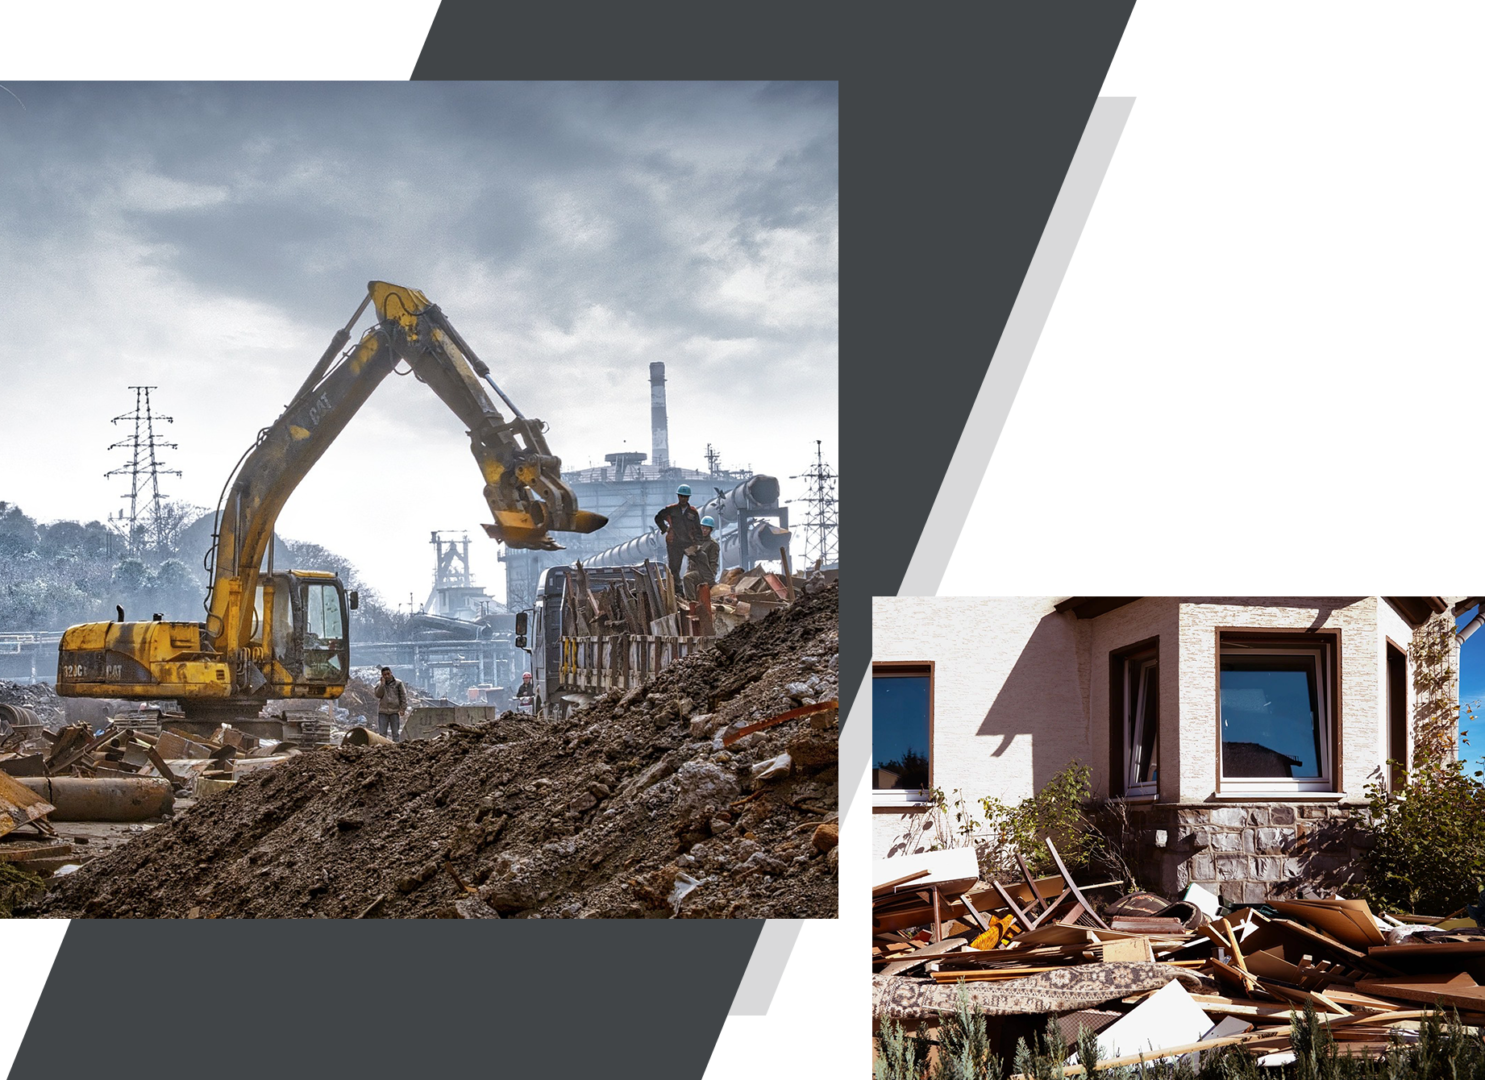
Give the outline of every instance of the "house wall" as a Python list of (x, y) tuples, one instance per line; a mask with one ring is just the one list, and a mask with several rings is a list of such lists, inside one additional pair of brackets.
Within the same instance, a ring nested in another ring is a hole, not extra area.
[(1091, 685), (1090, 764), (1092, 768), (1092, 791), (1096, 797), (1107, 797), (1113, 791), (1122, 790), (1122, 777), (1118, 784), (1110, 774), (1111, 744), (1110, 654), (1152, 637), (1159, 637), (1159, 697), (1162, 704), (1158, 737), (1158, 786), (1160, 799), (1178, 798), (1176, 784), (1180, 766), (1181, 742), (1179, 726), (1179, 641), (1178, 602), (1173, 598), (1145, 597), (1081, 624), (1089, 628)]
[[(873, 600), (873, 660), (932, 661), (936, 664), (932, 766), (933, 784), (952, 798), (958, 790), (972, 809), (985, 794), (1013, 802), (1029, 796), (1073, 759), (1091, 762), (1092, 746), (1089, 717), (1088, 625), (1054, 611), (1057, 598), (878, 597)], [(873, 807), (874, 852), (879, 858), (891, 853), (914, 815), (899, 807)]]
[[(1388, 743), (1386, 647), (1388, 638), (1407, 654), (1412, 642), (1413, 632), (1405, 620), (1385, 601), (1379, 600), (1377, 604), (1379, 633), (1377, 646), (1379, 690), (1379, 721), (1380, 737), (1376, 752), (1383, 767), (1390, 756)], [(1412, 684), (1413, 663), (1410, 657), (1407, 664), (1406, 689), (1406, 715), (1407, 761), (1411, 762), (1413, 753), (1412, 718), (1416, 697)], [(1458, 670), (1456, 645), (1454, 669)]]
[[(1179, 606), (1179, 709), (1180, 767), (1174, 794), (1162, 782), (1159, 802), (1126, 805), (1127, 855), (1144, 885), (1173, 896), (1195, 881), (1231, 902), (1252, 902), (1299, 893), (1305, 887), (1337, 887), (1356, 876), (1369, 839), (1352, 818), (1368, 784), (1381, 780), (1387, 755), (1386, 678), (1386, 635), (1406, 650), (1412, 631), (1390, 606), (1377, 597), (1345, 598), (1183, 598)], [(1336, 763), (1339, 798), (1223, 798), (1218, 794), (1217, 629), (1338, 629), (1341, 637), (1340, 743)], [(1106, 830), (1123, 825), (1112, 818), (1104, 822)]]
[(1218, 769), (1217, 666), (1217, 628), (1268, 629), (1324, 629), (1341, 631), (1341, 738), (1338, 785), (1352, 800), (1362, 800), (1364, 786), (1380, 777), (1385, 755), (1385, 647), (1378, 630), (1378, 605), (1385, 603), (1376, 597), (1348, 598), (1286, 598), (1264, 599), (1183, 598), (1180, 607), (1180, 727), (1183, 752), (1179, 780), (1179, 802), (1202, 802), (1217, 794)]
[[(1126, 836), (1126, 855), (1145, 886), (1173, 895), (1196, 881), (1234, 902), (1296, 893), (1303, 886), (1338, 885), (1355, 872), (1368, 838), (1351, 820), (1369, 785), (1382, 777), (1388, 749), (1386, 639), (1408, 649), (1413, 630), (1386, 602), (1376, 597), (1296, 598), (1143, 598), (1090, 620), (1054, 612), (1060, 598), (893, 597), (874, 600), (874, 659), (935, 662), (933, 783), (951, 798), (959, 791), (973, 812), (984, 794), (1012, 803), (1031, 795), (1075, 759), (1091, 766), (1094, 796), (1107, 797), (1110, 786), (1110, 653), (1152, 638), (1159, 638), (1161, 702), (1158, 797), (1118, 804), (1105, 829)], [(1333, 629), (1341, 635), (1340, 747), (1335, 763), (1340, 798), (1229, 798), (1218, 797), (1217, 629)], [(874, 807), (874, 850), (877, 857), (899, 853), (912, 821), (924, 821), (922, 811)], [(918, 837), (917, 849), (934, 841)]]

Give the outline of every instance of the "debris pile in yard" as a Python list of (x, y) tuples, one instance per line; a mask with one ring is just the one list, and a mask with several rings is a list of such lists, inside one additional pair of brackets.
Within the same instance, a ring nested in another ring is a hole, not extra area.
[(1396, 1040), (1405, 1045), (1417, 1041), (1421, 1022), (1439, 1007), (1456, 1013), (1467, 1028), (1485, 1025), (1485, 935), (1473, 919), (1377, 916), (1360, 900), (1318, 898), (1229, 907), (1195, 884), (1176, 903), (1142, 892), (1101, 904), (1093, 899), (1114, 883), (1078, 887), (1048, 840), (1059, 875), (1035, 880), (1023, 868), (1022, 881), (982, 883), (972, 848), (877, 860), (873, 893), (874, 1012), (878, 1022), (904, 1023), (926, 1035), (967, 995), (971, 1009), (990, 1020), (1004, 1057), (1019, 1039), (1038, 1034), (1053, 1016), (1069, 1046), (1085, 1030), (1097, 1036), (1101, 1069), (1237, 1046), (1265, 1065), (1292, 1061), (1291, 1020), (1309, 1008), (1344, 1053), (1380, 1055)]
[(744, 626), (662, 671), (642, 689), (608, 694), (557, 724), (513, 712), (475, 726), (456, 725), (437, 738), (388, 746), (319, 748), (244, 780), (111, 854), (62, 879), (30, 914), (66, 916), (591, 917), (835, 917), (837, 910), (837, 590), (830, 586), (761, 622)]

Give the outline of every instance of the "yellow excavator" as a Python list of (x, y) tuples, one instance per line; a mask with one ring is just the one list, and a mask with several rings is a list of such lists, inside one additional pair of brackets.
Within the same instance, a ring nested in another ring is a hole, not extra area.
[[(494, 521), (485, 532), (512, 548), (558, 549), (551, 532), (589, 533), (605, 525), (606, 517), (580, 509), (543, 437), (544, 422), (523, 416), (439, 308), (418, 291), (374, 280), (350, 321), (338, 332), (289, 405), (240, 460), (217, 508), (205, 622), (122, 621), (84, 624), (67, 629), (60, 642), (57, 690), (63, 696), (177, 700), (189, 719), (210, 722), (255, 716), (267, 699), (337, 698), (346, 685), (349, 667), (348, 598), (343, 584), (333, 572), (273, 569), (270, 550), (276, 519), (292, 492), (386, 376), (402, 361), (443, 400), (468, 431)], [(374, 305), (377, 322), (348, 350), (351, 332), (369, 305)], [(485, 393), (483, 379), (514, 414), (507, 421)]]

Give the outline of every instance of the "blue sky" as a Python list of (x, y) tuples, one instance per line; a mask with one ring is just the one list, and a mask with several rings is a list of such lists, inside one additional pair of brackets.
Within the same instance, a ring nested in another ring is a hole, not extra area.
[[(1485, 770), (1485, 716), (1480, 715), (1485, 711), (1485, 627), (1465, 641), (1461, 648), (1460, 661), (1460, 715), (1461, 735), (1470, 740), (1468, 745), (1461, 748), (1461, 756), (1472, 763), (1471, 770)], [(1477, 722), (1474, 737), (1470, 736), (1464, 705), (1476, 703)], [(1462, 628), (1475, 614), (1474, 608), (1457, 619), (1457, 625)]]

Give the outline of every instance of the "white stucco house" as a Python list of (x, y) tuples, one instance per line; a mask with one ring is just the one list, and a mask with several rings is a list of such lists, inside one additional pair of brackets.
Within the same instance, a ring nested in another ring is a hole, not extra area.
[(1453, 620), (1480, 599), (1429, 597), (1236, 598), (1210, 597), (1026, 597), (1016, 598), (890, 597), (873, 600), (873, 842), (877, 857), (903, 851), (930, 788), (960, 793), (971, 807), (985, 794), (1012, 802), (1029, 796), (1075, 759), (1091, 768), (1094, 796), (1121, 801), (1139, 837), (1141, 876), (1151, 887), (1172, 891), (1200, 881), (1234, 901), (1252, 901), (1348, 870), (1364, 840), (1344, 823), (1371, 783), (1400, 784), (1411, 750), (1415, 663), (1410, 653), (1421, 627), (1448, 621), (1451, 669), (1458, 670)]

